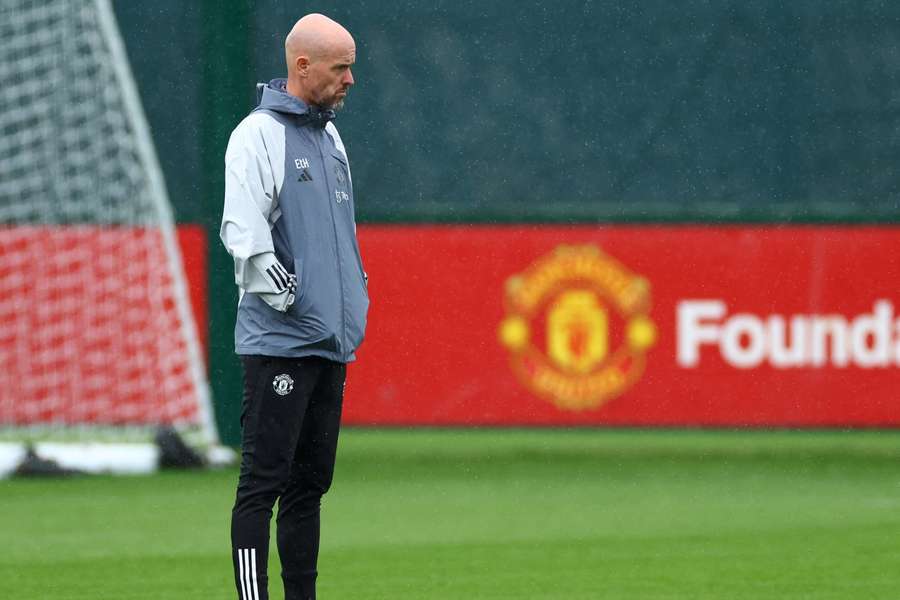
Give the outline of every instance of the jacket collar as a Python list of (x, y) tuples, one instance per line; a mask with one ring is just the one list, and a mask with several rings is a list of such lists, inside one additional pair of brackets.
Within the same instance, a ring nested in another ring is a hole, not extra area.
[(257, 83), (257, 94), (258, 108), (296, 116), (300, 125), (310, 124), (314, 126), (323, 128), (336, 117), (334, 109), (326, 109), (316, 106), (307, 105), (304, 101), (286, 92), (286, 79), (280, 78), (271, 80), (268, 84)]

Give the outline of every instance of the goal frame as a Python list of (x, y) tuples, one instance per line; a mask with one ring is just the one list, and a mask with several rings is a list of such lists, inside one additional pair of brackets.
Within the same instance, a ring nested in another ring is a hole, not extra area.
[[(166, 270), (172, 315), (179, 320), (177, 326), (182, 345), (185, 378), (194, 399), (195, 416), (178, 433), (193, 446), (202, 449), (211, 464), (233, 463), (233, 452), (221, 447), (215, 420), (205, 356), (200, 339), (198, 324), (191, 306), (187, 277), (176, 232), (176, 225), (163, 173), (117, 21), (111, 0), (90, 0), (94, 10), (95, 34), (103, 46), (106, 64), (118, 93), (122, 120), (126, 123), (135, 158), (134, 168), (139, 169), (145, 181), (144, 196), (151, 222), (143, 225), (159, 236), (162, 253), (158, 263)], [(159, 452), (153, 443), (157, 428), (153, 423), (112, 425), (108, 424), (36, 422), (32, 424), (0, 424), (0, 478), (13, 472), (24, 457), (32, 450), (40, 459), (53, 461), (66, 469), (87, 472), (137, 473), (155, 470)]]

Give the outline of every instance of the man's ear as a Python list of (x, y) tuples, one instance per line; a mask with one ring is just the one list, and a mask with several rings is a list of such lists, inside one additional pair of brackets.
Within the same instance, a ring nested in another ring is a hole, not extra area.
[(308, 57), (302, 55), (297, 57), (296, 62), (296, 67), (298, 74), (302, 77), (307, 78), (310, 61)]

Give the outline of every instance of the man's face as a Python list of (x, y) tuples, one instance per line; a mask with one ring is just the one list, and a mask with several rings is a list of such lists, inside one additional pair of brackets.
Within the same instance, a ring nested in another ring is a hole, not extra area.
[(349, 88), (355, 83), (350, 69), (355, 62), (355, 46), (349, 45), (311, 60), (309, 64), (307, 84), (314, 104), (324, 108), (341, 109)]

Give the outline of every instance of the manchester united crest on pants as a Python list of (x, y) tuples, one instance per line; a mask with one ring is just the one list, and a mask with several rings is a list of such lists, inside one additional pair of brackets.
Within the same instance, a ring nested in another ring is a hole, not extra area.
[(293, 390), (294, 382), (290, 375), (286, 374), (280, 374), (275, 377), (273, 381), (273, 386), (274, 390), (278, 395), (283, 396), (287, 395)]

